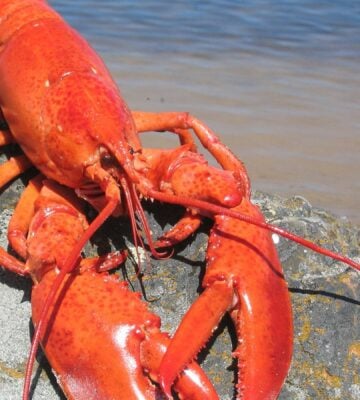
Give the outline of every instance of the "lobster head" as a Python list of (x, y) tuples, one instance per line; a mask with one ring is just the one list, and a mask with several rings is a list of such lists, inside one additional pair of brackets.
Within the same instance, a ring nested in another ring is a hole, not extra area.
[(126, 104), (119, 95), (115, 85), (104, 85), (102, 79), (98, 78), (96, 69), (94, 67), (91, 72), (80, 73), (76, 72), (65, 74), (57, 84), (51, 86), (46, 96), (43, 111), (45, 131), (47, 131), (46, 148), (47, 155), (60, 171), (69, 171), (69, 177), (62, 176), (66, 181), (67, 177), (72, 182), (63, 182), (73, 187), (81, 187), (86, 177), (86, 168), (93, 166), (108, 171), (110, 175), (118, 179), (118, 175), (132, 165), (133, 153), (139, 150), (140, 143), (136, 134), (136, 129), (130, 112)]

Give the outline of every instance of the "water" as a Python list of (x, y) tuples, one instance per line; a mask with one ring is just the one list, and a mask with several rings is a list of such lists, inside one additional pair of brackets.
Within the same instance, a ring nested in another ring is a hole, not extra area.
[[(152, 111), (187, 110), (210, 125), (245, 163), (248, 169), (254, 188), (283, 195), (302, 194), (314, 205), (323, 207), (341, 216), (346, 214), (352, 221), (360, 222), (360, 186), (359, 182), (360, 160), (360, 2), (356, 0), (329, 1), (298, 0), (206, 1), (109, 1), (88, 1), (52, 0), (51, 4), (78, 30), (86, 37), (104, 58), (131, 108)], [(159, 145), (167, 146), (166, 137), (159, 137)]]

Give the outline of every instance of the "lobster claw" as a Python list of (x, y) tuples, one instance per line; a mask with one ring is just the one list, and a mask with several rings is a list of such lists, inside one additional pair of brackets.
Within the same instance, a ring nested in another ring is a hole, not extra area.
[[(111, 398), (134, 400), (154, 400), (162, 395), (159, 386), (153, 383), (157, 381), (160, 364), (170, 342), (168, 335), (160, 331), (160, 318), (149, 311), (147, 304), (140, 299), (140, 294), (130, 291), (126, 282), (122, 282), (114, 275), (110, 275), (107, 271), (125, 260), (126, 253), (118, 252), (90, 258), (80, 258), (73, 272), (62, 275), (66, 261), (64, 257), (89, 227), (81, 209), (81, 204), (71, 191), (51, 181), (39, 177), (31, 181), (22, 195), (10, 224), (12, 231), (18, 233), (11, 239), (19, 252), (26, 254), (26, 263), (20, 262), (0, 248), (0, 263), (16, 273), (31, 276), (35, 284), (32, 293), (32, 318), (36, 328), (32, 348), (36, 349), (39, 340), (64, 392), (69, 399), (83, 400), (96, 399), (103, 400)], [(174, 388), (181, 398), (200, 400), (204, 399), (219, 400), (215, 390), (201, 368), (194, 361), (186, 367), (175, 383)], [(29, 357), (23, 398), (27, 399), (32, 367), (36, 351), (32, 350)], [(48, 301), (53, 294), (54, 301)], [(24, 240), (18, 240), (22, 235)]]
[[(171, 387), (175, 378), (189, 361), (195, 359), (199, 351), (209, 339), (225, 313), (229, 312), (235, 325), (238, 338), (238, 344), (233, 354), (238, 360), (238, 371), (237, 398), (244, 400), (267, 400), (276, 399), (287, 375), (291, 360), (293, 331), (292, 326), (292, 315), (288, 290), (275, 249), (268, 232), (225, 216), (215, 216), (215, 224), (210, 236), (207, 254), (208, 265), (203, 284), (204, 290), (185, 315), (176, 332), (162, 361), (160, 369), (160, 384), (167, 396), (171, 397)], [(260, 218), (260, 213), (256, 207), (245, 199), (236, 209)]]
[[(191, 362), (181, 373), (174, 385), (175, 391), (184, 399), (200, 400), (204, 399), (213, 400), (219, 400), (218, 396), (214, 388), (204, 372), (197, 363)], [(170, 343), (170, 338), (165, 334), (158, 331), (151, 334), (148, 340), (143, 341), (141, 345), (141, 364), (152, 380), (158, 382), (161, 361)]]
[[(161, 387), (166, 395), (171, 399), (171, 386), (178, 374), (189, 361), (195, 358), (197, 354), (207, 341), (218, 324), (231, 303), (233, 295), (231, 288), (224, 282), (216, 282), (210, 287), (206, 289), (190, 308), (183, 318), (180, 325), (177, 330), (162, 361), (159, 373), (160, 377), (159, 379)], [(183, 346), (186, 342), (186, 347)]]

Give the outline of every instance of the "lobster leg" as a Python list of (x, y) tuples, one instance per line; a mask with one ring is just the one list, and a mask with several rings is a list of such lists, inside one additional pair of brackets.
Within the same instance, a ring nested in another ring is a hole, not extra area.
[(7, 162), (3, 163), (0, 167), (0, 188), (4, 186), (13, 179), (31, 167), (32, 165), (25, 155), (20, 155), (22, 156), (11, 157)]
[(191, 144), (191, 150), (195, 152), (196, 150), (196, 145), (192, 136), (189, 130), (187, 129), (174, 128), (170, 129), (169, 124), (162, 120), (163, 113), (152, 113), (132, 110), (131, 113), (134, 120), (137, 132), (141, 133), (153, 131), (164, 131), (166, 130), (177, 135), (178, 135), (181, 145), (187, 144)]
[(39, 195), (42, 183), (43, 177), (39, 174), (36, 178), (30, 180), (19, 201), (11, 218), (8, 229), (8, 237), (9, 243), (16, 253), (24, 259), (26, 259), (27, 253), (26, 235), (27, 235), (31, 220), (34, 215), (34, 204)]
[(194, 117), (190, 114), (185, 112), (165, 112), (161, 113), (141, 112), (133, 112), (136, 127), (138, 124), (143, 129), (159, 131), (173, 131), (177, 129), (192, 129), (204, 147), (211, 153), (224, 169), (233, 171), (239, 175), (239, 181), (244, 187), (244, 191), (248, 192), (250, 189), (250, 182), (245, 168), (235, 155), (222, 143), (213, 131), (202, 122)]
[(1, 247), (0, 248), (0, 265), (3, 266), (10, 271), (22, 276), (28, 276), (29, 274), (25, 267), (25, 264), (18, 260), (14, 257), (9, 254)]
[[(34, 214), (34, 203), (40, 192), (40, 182), (41, 176), (31, 180), (22, 195), (11, 218), (8, 230), (8, 237), (9, 243), (19, 256), (20, 255), (24, 260), (27, 254), (26, 235), (28, 231), (31, 220)], [(25, 264), (8, 254), (5, 250), (0, 247), (0, 264), (7, 268), (9, 270), (22, 276), (28, 276), (30, 273)]]
[(191, 211), (186, 211), (184, 215), (170, 230), (165, 233), (158, 239), (154, 243), (154, 248), (171, 247), (185, 240), (198, 229), (201, 223), (201, 217), (199, 214), (195, 214)]

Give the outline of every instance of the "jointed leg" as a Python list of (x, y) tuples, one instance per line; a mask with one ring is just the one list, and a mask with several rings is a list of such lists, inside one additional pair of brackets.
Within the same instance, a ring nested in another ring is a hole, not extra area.
[(14, 257), (7, 253), (4, 249), (0, 247), (0, 266), (2, 266), (10, 271), (22, 276), (27, 276), (28, 274), (29, 273), (25, 270), (25, 266), (24, 263), (18, 260)]
[(0, 188), (4, 186), (13, 179), (31, 167), (32, 165), (25, 155), (20, 156), (12, 157), (7, 161), (0, 166)]
[[(169, 125), (168, 121), (166, 119), (167, 117), (172, 119), (174, 113), (153, 113), (138, 111), (132, 111), (132, 115), (134, 119), (136, 127), (138, 133), (141, 133), (153, 131), (167, 131), (174, 134), (178, 135), (181, 145), (187, 144), (191, 144), (190, 150), (196, 152), (196, 146), (191, 134), (188, 129), (180, 128), (178, 127), (179, 121), (176, 120)], [(174, 125), (173, 127), (170, 125)]]
[[(38, 177), (29, 182), (29, 184), (24, 191), (16, 207), (13, 215), (10, 221), (8, 231), (8, 239), (11, 246), (16, 252), (20, 256), (25, 260), (27, 255), (26, 248), (26, 235), (28, 231), (31, 219), (34, 213), (34, 204), (39, 194), (40, 186), (40, 177)], [(0, 248), (0, 265), (4, 266), (7, 269), (17, 274), (24, 276), (28, 275), (29, 273), (25, 268), (25, 264), (7, 253), (4, 249)]]
[(44, 178), (40, 175), (30, 181), (21, 196), (9, 224), (8, 233), (8, 239), (11, 246), (16, 252), (20, 256), (25, 260), (27, 255), (26, 246), (26, 238), (30, 223), (34, 213), (34, 204), (39, 195), (41, 187), (41, 183)]
[(224, 169), (228, 170), (240, 175), (239, 180), (244, 184), (244, 192), (249, 195), (250, 193), (250, 182), (245, 168), (241, 161), (230, 151), (230, 149), (221, 142), (216, 134), (202, 122), (194, 117), (190, 114), (185, 112), (166, 112), (162, 113), (140, 112), (133, 112), (136, 126), (139, 127), (139, 131), (147, 130), (164, 131), (168, 131), (173, 132), (179, 129), (183, 130), (192, 129), (202, 144), (213, 156)]

